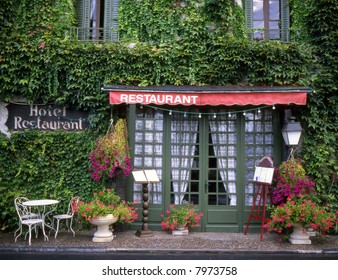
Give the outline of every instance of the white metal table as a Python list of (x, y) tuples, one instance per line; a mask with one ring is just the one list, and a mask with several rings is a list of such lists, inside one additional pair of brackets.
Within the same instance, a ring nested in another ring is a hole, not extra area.
[[(33, 207), (37, 207), (39, 215), (44, 221), (44, 225), (51, 229), (49, 230), (54, 230), (52, 219), (48, 216), (56, 209), (52, 209), (46, 212), (46, 206), (52, 206), (58, 204), (59, 202), (58, 200), (50, 199), (40, 199), (38, 200), (29, 200), (22, 203), (23, 205)], [(46, 218), (49, 220), (50, 224), (46, 223)], [(41, 212), (41, 208), (43, 209)]]

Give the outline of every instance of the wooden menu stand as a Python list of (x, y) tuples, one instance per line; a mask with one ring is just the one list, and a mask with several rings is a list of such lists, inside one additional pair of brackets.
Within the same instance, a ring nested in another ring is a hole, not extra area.
[(253, 219), (261, 221), (260, 240), (264, 239), (263, 238), (264, 230), (264, 225), (267, 221), (266, 216), (266, 209), (267, 195), (272, 182), (274, 170), (272, 159), (267, 157), (262, 158), (258, 167), (256, 167), (254, 177), (254, 182), (256, 186), (256, 192), (253, 199), (253, 202), (248, 220), (244, 234), (247, 234), (251, 219)]
[(149, 210), (148, 212), (149, 206), (149, 193), (148, 184), (151, 183), (155, 183), (160, 182), (156, 172), (155, 170), (139, 170), (137, 171), (132, 171), (132, 173), (134, 177), (135, 183), (138, 183), (142, 184), (142, 197), (143, 201), (142, 208), (143, 206), (142, 216), (143, 214), (142, 221), (142, 229), (137, 231), (135, 234), (139, 237), (149, 237), (153, 235), (153, 234), (149, 229), (148, 220)]
[[(251, 221), (251, 219), (253, 219), (261, 221), (260, 240), (262, 240), (264, 232), (264, 225), (267, 221), (266, 216), (266, 208), (267, 194), (269, 191), (270, 184), (261, 182), (257, 182), (256, 185), (257, 185), (257, 189), (254, 197), (252, 206), (248, 221), (246, 227), (244, 234), (246, 235), (247, 232)], [(258, 203), (257, 204), (257, 199), (259, 195)]]

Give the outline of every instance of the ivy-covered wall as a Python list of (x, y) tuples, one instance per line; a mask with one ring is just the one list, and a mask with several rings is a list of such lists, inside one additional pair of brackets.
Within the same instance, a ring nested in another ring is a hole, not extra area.
[(245, 38), (245, 24), (244, 9), (237, 5), (235, 1), (221, 0), (187, 0), (183, 1), (177, 0), (159, 0), (155, 1), (151, 0), (136, 1), (132, 0), (120, 0), (120, 7), (119, 28), (122, 40), (149, 42), (154, 44), (167, 44), (175, 41), (179, 41), (185, 38), (189, 38), (191, 44), (203, 42), (209, 36), (234, 38), (241, 39)]
[(306, 82), (315, 91), (309, 95), (308, 105), (302, 112), (303, 116), (304, 136), (304, 143), (302, 151), (302, 157), (305, 161), (307, 173), (315, 180), (318, 196), (323, 203), (329, 203), (331, 207), (338, 208), (338, 100), (338, 8), (337, 1), (333, 0), (293, 0), (292, 3), (297, 4), (301, 12), (297, 14), (298, 20), (298, 25), (306, 35), (304, 38), (305, 42), (310, 46), (313, 57), (311, 67), (308, 72)]
[[(183, 85), (225, 85), (229, 84), (250, 85), (289, 85), (297, 83), (304, 77), (309, 60), (308, 52), (296, 44), (283, 44), (277, 41), (253, 42), (243, 39), (243, 32), (233, 30), (244, 29), (242, 20), (233, 12), (240, 8), (228, 1), (200, 1), (203, 5), (197, 7), (195, 1), (182, 1), (187, 6), (181, 5), (179, 1), (131, 1), (121, 1), (120, 16), (121, 36), (122, 40), (119, 44), (71, 41), (68, 36), (69, 30), (65, 26), (72, 28), (74, 15), (69, 14), (70, 0), (54, 1), (38, 1), (14, 0), (5, 0), (20, 7), (12, 13), (9, 19), (13, 24), (6, 28), (0, 44), (1, 63), (0, 92), (5, 100), (22, 93), (28, 100), (38, 102), (53, 102), (78, 106), (84, 109), (102, 108), (107, 109), (106, 97), (99, 90), (106, 83), (141, 85), (160, 85), (164, 84)], [(152, 22), (148, 21), (154, 11), (163, 11), (170, 4), (174, 12), (180, 14), (177, 27), (174, 19), (157, 17), (156, 12)], [(164, 25), (178, 36), (172, 42), (170, 36), (161, 39), (164, 29), (158, 31), (158, 22), (162, 20)], [(50, 17), (50, 13), (61, 14), (63, 10), (67, 10), (65, 21), (52, 21), (56, 16)], [(207, 25), (212, 19), (220, 25), (214, 32), (209, 32)], [(221, 10), (232, 20), (225, 21), (216, 11), (219, 6), (225, 7)], [(181, 17), (185, 12), (192, 22), (182, 21)], [(40, 13), (35, 20), (36, 11), (46, 11), (46, 17)], [(148, 33), (141, 28), (137, 25), (148, 26)], [(140, 3), (146, 4), (141, 10)], [(237, 28), (230, 28), (234, 23)], [(21, 19), (13, 22), (13, 18)]]
[(65, 208), (70, 198), (75, 195), (79, 195), (84, 199), (90, 197), (93, 192), (101, 187), (90, 178), (89, 169), (88, 155), (92, 148), (95, 140), (94, 135), (84, 132), (77, 133), (55, 132), (41, 132), (32, 130), (24, 132), (12, 134), (10, 139), (6, 138), (3, 134), (0, 134), (0, 164), (1, 168), (0, 175), (0, 221), (2, 226), (8, 226), (12, 228), (16, 226), (17, 222), (15, 210), (13, 202), (15, 197), (22, 196), (33, 198), (52, 198), (61, 200), (60, 208)]
[(297, 28), (306, 35), (303, 42), (285, 44), (275, 41), (253, 42), (245, 39), (244, 12), (231, 1), (181, 1), (147, 0), (139, 1), (121, 0), (119, 21), (121, 42), (114, 44), (107, 42), (79, 42), (71, 39), (69, 35), (71, 27), (75, 27), (75, 0), (2, 0), (0, 7), (0, 99), (5, 102), (16, 96), (23, 96), (28, 102), (43, 103), (54, 103), (84, 109), (90, 112), (91, 129), (83, 133), (43, 133), (32, 131), (17, 133), (9, 140), (1, 136), (0, 155), (0, 224), (13, 220), (12, 198), (18, 194), (36, 197), (47, 192), (59, 199), (74, 194), (90, 195), (91, 191), (99, 186), (90, 179), (88, 168), (88, 154), (96, 136), (107, 129), (111, 112), (107, 94), (100, 91), (104, 84), (145, 85), (235, 85), (239, 86), (258, 85), (305, 85), (313, 88), (317, 91), (309, 97), (309, 105), (302, 111), (305, 133), (302, 156), (306, 161), (307, 170), (315, 182), (324, 203), (329, 195), (333, 206), (338, 206), (337, 169), (337, 46), (336, 33), (338, 20), (335, 0), (306, 0), (306, 10), (299, 0), (291, 0), (292, 14)]

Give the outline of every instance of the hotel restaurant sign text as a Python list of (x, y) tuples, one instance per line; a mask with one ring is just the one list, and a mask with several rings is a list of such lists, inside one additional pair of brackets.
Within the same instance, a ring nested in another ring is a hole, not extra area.
[(7, 126), (8, 130), (17, 131), (28, 129), (47, 130), (81, 131), (88, 127), (88, 113), (69, 108), (52, 105), (21, 105), (11, 103), (6, 106), (7, 110), (7, 121), (5, 121), (5, 125)]

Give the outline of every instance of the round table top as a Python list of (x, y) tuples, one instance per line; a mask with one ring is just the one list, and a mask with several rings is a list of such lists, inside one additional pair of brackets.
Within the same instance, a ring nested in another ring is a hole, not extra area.
[(59, 201), (58, 200), (50, 199), (40, 199), (38, 200), (29, 200), (22, 203), (23, 205), (28, 206), (42, 206), (51, 205), (59, 203)]

